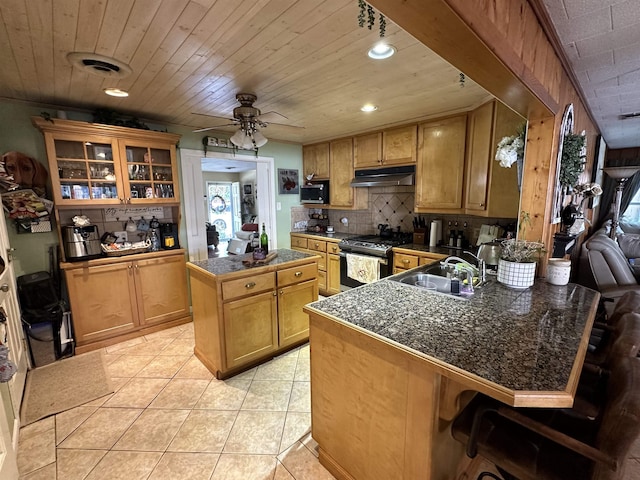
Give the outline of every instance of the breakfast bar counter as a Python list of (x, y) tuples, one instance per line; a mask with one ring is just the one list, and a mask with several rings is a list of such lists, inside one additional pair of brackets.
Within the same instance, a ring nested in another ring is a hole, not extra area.
[(553, 286), (539, 280), (528, 290), (511, 290), (492, 280), (468, 298), (457, 298), (384, 279), (305, 306), (310, 319), (312, 412), (313, 437), (318, 442), (321, 462), (339, 479), (454, 479), (464, 448), (450, 436), (450, 423), (477, 391), (516, 407), (568, 407), (572, 405), (600, 293), (578, 285)]

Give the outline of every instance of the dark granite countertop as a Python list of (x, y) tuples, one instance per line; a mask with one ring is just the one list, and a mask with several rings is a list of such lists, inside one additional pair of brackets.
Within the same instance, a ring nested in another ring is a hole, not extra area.
[(457, 248), (445, 246), (432, 246), (421, 244), (413, 244), (408, 244), (400, 245), (394, 248), (394, 250), (397, 249), (414, 250), (420, 252), (432, 253), (441, 254), (449, 256), (454, 255), (459, 256), (465, 251), (469, 251), (475, 254), (478, 248), (474, 246), (462, 248)]
[(316, 237), (322, 237), (328, 239), (334, 239), (341, 240), (351, 238), (359, 235), (354, 234), (338, 232), (331, 233), (321, 232), (296, 231), (291, 231), (290, 233), (295, 234), (301, 234), (308, 235)]
[(338, 321), (373, 334), (410, 352), (457, 368), (514, 391), (562, 391), (566, 389), (585, 328), (589, 322), (590, 308), (594, 311), (599, 297), (598, 292), (575, 284), (555, 286), (538, 279), (534, 286), (526, 290), (512, 290), (493, 280), (476, 291), (475, 295), (468, 299), (456, 298), (385, 279), (310, 304), (306, 307), (331, 316)]
[(206, 260), (196, 261), (187, 263), (205, 270), (214, 275), (222, 275), (235, 272), (253, 270), (270, 266), (276, 266), (285, 263), (313, 257), (314, 255), (288, 249), (276, 249), (277, 256), (266, 265), (259, 265), (251, 267), (243, 265), (242, 261), (246, 255), (231, 255), (224, 257), (214, 258), (210, 258)]

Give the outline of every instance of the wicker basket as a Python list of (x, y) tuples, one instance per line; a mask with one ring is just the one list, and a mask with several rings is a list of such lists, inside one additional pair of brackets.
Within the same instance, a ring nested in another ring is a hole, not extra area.
[(104, 244), (101, 244), (101, 249), (107, 256), (112, 257), (117, 257), (127, 255), (143, 253), (147, 252), (151, 245), (151, 241), (146, 239), (144, 246), (134, 248), (132, 247), (122, 247), (115, 250)]

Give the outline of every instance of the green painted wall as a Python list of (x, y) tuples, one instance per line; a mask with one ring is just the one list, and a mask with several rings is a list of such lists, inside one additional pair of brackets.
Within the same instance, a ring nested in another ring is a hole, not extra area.
[[(15, 150), (33, 157), (47, 166), (46, 152), (42, 133), (31, 124), (31, 117), (47, 111), (54, 119), (57, 111), (48, 108), (0, 100), (0, 154)], [(24, 234), (18, 235), (14, 226), (9, 224), (9, 234), (12, 247), (16, 249), (14, 253), (14, 268), (17, 276), (42, 270), (49, 270), (49, 248), (58, 244), (55, 224), (52, 233)], [(275, 164), (274, 179), (274, 191), (278, 192), (275, 176), (278, 168), (291, 169), (298, 169), (302, 176), (302, 146), (297, 144), (289, 144), (270, 141), (258, 151), (261, 156), (273, 157)], [(290, 245), (289, 233), (290, 229), (290, 208), (299, 204), (299, 195), (280, 195), (276, 194), (276, 202), (281, 202), (281, 210), (276, 211), (278, 247), (287, 249)], [(205, 133), (193, 133), (189, 127), (175, 126), (165, 127), (148, 123), (150, 129), (165, 130), (183, 135), (178, 147), (199, 150), (203, 149), (202, 139)], [(91, 114), (77, 111), (66, 111), (68, 120), (91, 121)], [(232, 152), (228, 149), (209, 147), (208, 151)], [(264, 131), (268, 138), (268, 128)], [(189, 187), (182, 185), (183, 189)]]

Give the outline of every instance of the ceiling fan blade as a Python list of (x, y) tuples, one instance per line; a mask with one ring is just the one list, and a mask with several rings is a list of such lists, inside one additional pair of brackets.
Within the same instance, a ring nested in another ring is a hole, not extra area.
[(230, 123), (228, 124), (218, 125), (210, 127), (203, 128), (194, 130), (192, 130), (192, 133), (195, 133), (207, 131), (222, 127), (231, 126), (236, 126), (239, 124), (237, 123)]
[(265, 125), (272, 125), (281, 127), (285, 127), (293, 129), (298, 129), (302, 130), (306, 128), (305, 127), (292, 125), (288, 124), (279, 123), (273, 122), (265, 122)]
[(260, 121), (268, 123), (272, 123), (277, 120), (281, 120), (283, 119), (288, 120), (288, 117), (275, 111), (271, 111), (269, 112), (263, 113), (257, 117)]

